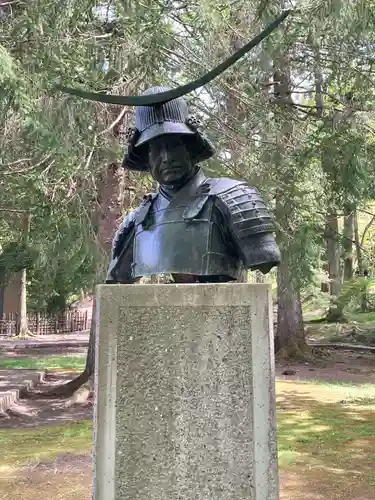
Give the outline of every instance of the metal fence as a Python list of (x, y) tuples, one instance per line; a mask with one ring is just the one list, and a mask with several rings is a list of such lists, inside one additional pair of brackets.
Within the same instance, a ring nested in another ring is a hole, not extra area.
[[(87, 310), (71, 311), (67, 311), (62, 314), (54, 316), (38, 313), (28, 313), (27, 317), (28, 321), (28, 328), (30, 332), (37, 335), (63, 334), (82, 331), (90, 329), (91, 323), (91, 310)], [(0, 318), (0, 336), (5, 336), (9, 337), (18, 335), (20, 330), (20, 318), (18, 313), (11, 313), (5, 314)]]

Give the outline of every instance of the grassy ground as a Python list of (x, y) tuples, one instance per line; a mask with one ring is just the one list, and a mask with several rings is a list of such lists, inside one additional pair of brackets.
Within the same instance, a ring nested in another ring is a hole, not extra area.
[(347, 315), (350, 321), (363, 324), (365, 323), (367, 324), (371, 324), (375, 325), (375, 312), (369, 312), (365, 313), (357, 312), (348, 312)]
[[(371, 385), (332, 384), (312, 381), (308, 382), (279, 381), (277, 385), (278, 403), (278, 423), (279, 457), (282, 491), (281, 500), (373, 500), (375, 487), (375, 387)], [(59, 500), (90, 500), (91, 470), (87, 462), (81, 468), (75, 464), (72, 470), (59, 471), (52, 465), (49, 471), (29, 468), (26, 474), (22, 467), (39, 462), (52, 462), (61, 454), (71, 457), (67, 460), (72, 462), (74, 455), (90, 456), (92, 437), (91, 422), (82, 422), (46, 428), (0, 431), (0, 491), (5, 492), (1, 500), (40, 500), (40, 492)], [(14, 480), (18, 473), (23, 478), (21, 482)]]
[(308, 320), (306, 326), (307, 337), (313, 339), (322, 341), (361, 344), (375, 346), (375, 312), (361, 313), (348, 311), (346, 313), (347, 322), (343, 323), (320, 323), (319, 320), (323, 318), (325, 314), (317, 315), (306, 315)]
[(0, 448), (2, 452), (0, 456), (0, 477), (12, 476), (16, 470), (25, 465), (31, 464), (34, 462), (51, 462), (61, 454), (84, 454), (89, 453), (92, 441), (92, 423), (87, 421), (83, 421), (45, 428), (44, 427), (19, 429), (15, 430), (12, 429), (0, 430)]
[[(375, 326), (375, 312), (363, 312), (349, 311), (345, 311), (345, 316), (349, 323), (371, 324)], [(326, 317), (325, 311), (311, 311), (304, 314), (305, 320), (313, 323), (321, 320)]]
[[(92, 422), (78, 422), (55, 426), (43, 427), (32, 429), (12, 430), (8, 429), (0, 431), (0, 448), (2, 452), (0, 456), (0, 500), (40, 500), (42, 490), (44, 498), (53, 498), (57, 500), (90, 500), (91, 482), (91, 467), (87, 465), (87, 460), (81, 465), (83, 455), (90, 456), (92, 439)], [(55, 460), (61, 456), (65, 457), (65, 462), (72, 467), (57, 466)], [(48, 464), (44, 467), (40, 467), (40, 464)]]
[(10, 357), (0, 357), (0, 369), (11, 369), (15, 368), (30, 369), (62, 369), (72, 371), (79, 371), (83, 370), (85, 363), (85, 355), (79, 356), (61, 355), (63, 356), (35, 356), (21, 357), (21, 356), (12, 358)]
[[(282, 498), (293, 500), (307, 499), (348, 500), (354, 498), (358, 500), (369, 500), (374, 497), (375, 481), (375, 385), (352, 386), (348, 384), (333, 384), (313, 382), (278, 382), (278, 418), (279, 440), (279, 459), (282, 483), (288, 492)], [(294, 490), (299, 485), (304, 488), (306, 497)], [(290, 485), (290, 478), (294, 478), (294, 488)]]

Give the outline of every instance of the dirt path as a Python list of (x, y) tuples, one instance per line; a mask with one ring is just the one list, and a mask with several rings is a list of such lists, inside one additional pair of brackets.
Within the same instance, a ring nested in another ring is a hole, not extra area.
[[(65, 470), (59, 463), (52, 465), (49, 471), (40, 466), (26, 473), (22, 479), (8, 483), (8, 487), (2, 491), (1, 500), (40, 500), (42, 490), (44, 498), (52, 498), (56, 500), (91, 500), (91, 491), (92, 479), (91, 468), (87, 461), (91, 460), (90, 457), (81, 457), (80, 471)], [(281, 473), (280, 478), (281, 487), (280, 500), (374, 500), (374, 487), (368, 487), (358, 484), (355, 477), (349, 482), (343, 473), (331, 471), (323, 477), (321, 471), (306, 470), (295, 472), (289, 472)], [(77, 465), (76, 459), (73, 464)]]
[(80, 456), (66, 454), (58, 457), (55, 461), (47, 463), (37, 463), (23, 469), (17, 477), (9, 478), (5, 480), (0, 477), (0, 482), (1, 500), (40, 500), (42, 491), (44, 498), (52, 498), (55, 500), (91, 500), (92, 470), (92, 458), (88, 455), (78, 455)]
[(367, 384), (375, 383), (375, 355), (367, 353), (360, 353), (356, 351), (340, 351), (325, 349), (315, 349), (316, 357), (313, 362), (276, 362), (276, 377), (282, 380), (316, 380), (334, 382), (344, 382), (358, 384)]
[(374, 490), (375, 486), (365, 485), (359, 476), (360, 473), (352, 471), (352, 479), (348, 479), (348, 472), (344, 470), (333, 470), (326, 470), (323, 474), (321, 470), (316, 470), (307, 467), (305, 468), (300, 467), (298, 472), (281, 472), (280, 477), (281, 490), (280, 493), (280, 500), (374, 500)]

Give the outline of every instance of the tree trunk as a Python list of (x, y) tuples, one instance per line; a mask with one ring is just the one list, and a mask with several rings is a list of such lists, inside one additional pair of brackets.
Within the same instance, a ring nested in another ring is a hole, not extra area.
[(361, 241), (360, 242), (358, 223), (358, 213), (356, 210), (354, 218), (354, 235), (356, 252), (357, 266), (359, 275), (362, 276), (364, 270), (362, 254)]
[[(313, 44), (314, 60), (314, 68), (315, 90), (315, 94), (316, 114), (322, 119), (324, 115), (324, 106), (323, 87), (324, 83), (323, 76), (321, 69), (321, 62), (320, 51), (319, 47)], [(331, 290), (328, 283), (321, 283), (321, 291), (327, 293)], [(323, 271), (330, 273), (329, 272), (328, 265), (323, 264)], [(321, 157), (322, 164), (324, 164), (325, 158), (322, 152)], [(327, 249), (326, 252), (327, 255)]]
[(338, 236), (339, 236), (338, 227), (338, 219), (337, 215), (328, 215), (326, 221), (326, 238), (327, 248), (328, 270), (330, 282), (330, 294), (337, 299), (340, 293), (341, 284), (340, 269), (340, 246)]
[(43, 393), (43, 397), (49, 396), (52, 397), (62, 397), (66, 398), (71, 396), (81, 387), (85, 384), (93, 377), (95, 368), (95, 356), (96, 322), (96, 298), (94, 294), (92, 309), (92, 318), (90, 330), (88, 351), (87, 352), (85, 368), (83, 372), (79, 376), (65, 384), (56, 387), (47, 393)]
[[(338, 225), (338, 218), (332, 209), (335, 205), (335, 200), (331, 199), (331, 213), (328, 213), (326, 217), (325, 235), (327, 246), (327, 251), (328, 271), (330, 283), (329, 290), (332, 298), (331, 303), (326, 319), (329, 321), (340, 321), (344, 320), (342, 307), (338, 305), (337, 300), (340, 294), (341, 287), (340, 248)], [(322, 119), (324, 118), (323, 75), (321, 68), (321, 63), (320, 50), (318, 46), (314, 46), (315, 80), (315, 86), (316, 94), (315, 101), (317, 115)], [(353, 276), (352, 249), (352, 243), (348, 240), (343, 246), (346, 258), (344, 276)], [(354, 112), (350, 104), (346, 107), (345, 112), (335, 112), (332, 117), (332, 126), (335, 127), (341, 120), (346, 119)], [(353, 220), (351, 212), (347, 211), (347, 216), (345, 221), (344, 234), (344, 240), (346, 232), (353, 240)], [(321, 153), (321, 160), (323, 171), (328, 172), (332, 169), (331, 160), (327, 152), (323, 149)], [(322, 290), (325, 290), (323, 285)]]
[[(366, 226), (363, 234), (361, 240), (359, 235), (358, 218), (358, 213), (356, 210), (354, 217), (354, 236), (356, 252), (357, 264), (358, 276), (363, 277), (364, 275), (365, 267), (363, 262), (362, 251), (363, 244), (365, 240), (366, 234), (369, 229), (375, 220), (375, 216), (372, 217), (370, 221)], [(368, 306), (366, 290), (363, 290), (361, 297), (361, 301), (360, 308), (361, 312), (367, 312)]]
[[(275, 340), (275, 350), (278, 358), (292, 358), (299, 359), (303, 358), (309, 349), (306, 343), (300, 295), (300, 287), (295, 263), (289, 249), (292, 223), (295, 209), (293, 202), (292, 194), (288, 198), (288, 193), (283, 190), (278, 191), (276, 198), (276, 220), (280, 228), (277, 235), (278, 242), (281, 250), (281, 264), (278, 269), (277, 282), (278, 307), (277, 312), (277, 326)], [(279, 54), (274, 63), (274, 87), (275, 103), (280, 109), (280, 117), (275, 119), (280, 121), (280, 128), (282, 132), (278, 139), (278, 146), (275, 158), (275, 165), (279, 172), (280, 184), (284, 186), (294, 185), (295, 170), (284, 163), (288, 155), (287, 146), (293, 135), (292, 125), (293, 121), (293, 105), (290, 72), (287, 58), (285, 54)]]
[(353, 277), (353, 250), (354, 228), (354, 212), (351, 208), (347, 207), (345, 209), (343, 239), (342, 243), (343, 249), (343, 277), (344, 281), (350, 281)]
[(118, 227), (122, 220), (124, 212), (125, 190), (125, 172), (122, 166), (116, 163), (111, 163), (100, 175), (97, 183), (98, 189), (97, 201), (99, 206), (98, 235), (100, 244), (105, 256), (105, 266), (107, 269), (108, 259), (110, 255), (112, 239)]
[[(26, 267), (21, 272), (20, 288), (19, 295), (19, 335), (24, 337), (32, 334), (28, 329), (27, 312), (27, 276)], [(23, 240), (26, 247), (28, 243), (30, 229), (31, 217), (30, 213), (26, 213), (24, 219)]]
[(294, 281), (290, 279), (290, 264), (287, 252), (283, 252), (281, 264), (279, 267), (277, 277), (277, 300), (278, 304), (277, 315), (277, 329), (275, 339), (275, 350), (278, 358), (284, 359), (288, 358), (299, 359), (305, 358), (309, 350), (305, 340), (305, 334), (302, 311), (300, 292)]
[(326, 230), (325, 234), (327, 246), (328, 269), (330, 284), (331, 304), (326, 317), (327, 321), (343, 321), (343, 310), (341, 306), (339, 306), (337, 300), (340, 294), (341, 284), (340, 259), (340, 249), (338, 225), (338, 215), (332, 214), (327, 216), (326, 221)]
[(87, 376), (87, 380), (93, 377), (95, 368), (95, 354), (96, 332), (96, 298), (95, 294), (93, 298), (92, 315), (91, 326), (90, 328), (89, 343), (86, 360), (85, 368), (83, 373)]

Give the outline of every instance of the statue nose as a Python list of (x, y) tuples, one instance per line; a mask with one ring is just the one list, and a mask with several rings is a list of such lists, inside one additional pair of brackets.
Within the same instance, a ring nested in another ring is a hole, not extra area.
[(164, 148), (161, 149), (160, 154), (162, 164), (168, 164), (170, 161), (170, 155), (168, 149), (164, 147)]

